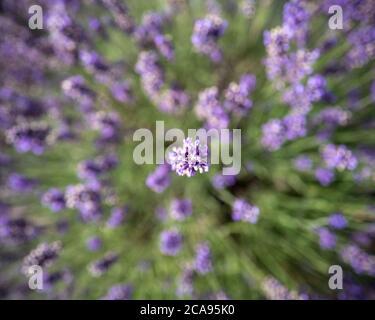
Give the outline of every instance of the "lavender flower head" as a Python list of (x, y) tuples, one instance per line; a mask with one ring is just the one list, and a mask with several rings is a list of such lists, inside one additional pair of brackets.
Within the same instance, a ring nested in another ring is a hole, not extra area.
[(322, 157), (325, 162), (326, 166), (330, 169), (336, 168), (340, 171), (347, 170), (354, 170), (357, 165), (357, 159), (347, 147), (343, 145), (336, 146), (332, 144), (327, 144), (323, 149), (321, 153)]
[(102, 258), (91, 263), (88, 267), (88, 269), (91, 275), (95, 277), (99, 277), (108, 271), (118, 259), (118, 255), (112, 252), (109, 252)]
[(328, 219), (328, 221), (329, 225), (336, 229), (344, 229), (348, 224), (347, 219), (340, 213), (335, 213), (331, 215), (330, 215)]
[(306, 155), (301, 155), (294, 159), (294, 167), (299, 171), (306, 172), (304, 171), (309, 171), (312, 167), (312, 161), (310, 157)]
[(335, 173), (330, 169), (324, 168), (317, 168), (315, 171), (315, 177), (319, 182), (322, 186), (326, 186), (330, 185), (333, 181), (335, 177)]
[(37, 180), (33, 179), (17, 173), (13, 173), (9, 175), (7, 182), (7, 184), (11, 190), (18, 192), (29, 192), (33, 190), (38, 184)]
[(121, 225), (123, 222), (125, 218), (127, 211), (127, 207), (116, 207), (111, 210), (111, 214), (107, 221), (106, 225), (107, 227), (112, 229), (117, 227)]
[(97, 236), (93, 236), (88, 239), (87, 238), (86, 245), (88, 249), (88, 250), (93, 251), (97, 251), (101, 248), (102, 244), (102, 240), (98, 237)]
[(262, 289), (266, 297), (271, 300), (304, 300), (304, 296), (293, 290), (291, 291), (280, 283), (278, 280), (272, 277), (266, 277), (262, 282)]
[(181, 221), (192, 215), (192, 204), (191, 200), (187, 199), (173, 199), (171, 203), (169, 212), (171, 217), (176, 220)]
[(183, 267), (182, 273), (179, 278), (178, 281), (177, 285), (176, 294), (178, 297), (190, 297), (192, 296), (194, 292), (194, 288), (193, 283), (195, 274), (193, 266), (189, 264)]
[(84, 222), (96, 221), (100, 218), (102, 214), (101, 209), (101, 199), (100, 195), (97, 190), (87, 185), (80, 184), (68, 186), (65, 193), (66, 205), (69, 208), (77, 209), (79, 211), (82, 218)]
[(212, 179), (212, 185), (217, 189), (223, 189), (227, 187), (233, 186), (236, 182), (236, 175), (228, 175), (216, 174)]
[(24, 258), (21, 270), (25, 275), (28, 275), (30, 270), (29, 268), (35, 265), (39, 266), (43, 268), (48, 267), (57, 259), (62, 248), (60, 241), (55, 241), (50, 244), (46, 243), (41, 243)]
[(194, 266), (196, 271), (200, 274), (205, 274), (212, 271), (213, 268), (212, 263), (212, 256), (210, 248), (208, 244), (209, 243), (202, 243), (197, 246), (196, 250), (196, 254)]
[(107, 294), (101, 299), (106, 300), (130, 300), (132, 296), (133, 291), (133, 287), (131, 285), (127, 284), (119, 284), (113, 286), (109, 289)]
[(234, 202), (232, 210), (232, 219), (235, 221), (242, 221), (254, 224), (257, 222), (260, 211), (258, 207), (252, 205), (245, 200), (243, 199), (236, 199)]
[(252, 101), (248, 97), (251, 92), (255, 88), (256, 78), (252, 75), (248, 74), (241, 77), (240, 83), (231, 82), (225, 92), (225, 97), (224, 106), (228, 111), (232, 111), (237, 114), (242, 115), (246, 114), (248, 110), (252, 107)]
[(152, 190), (157, 193), (162, 193), (170, 184), (171, 179), (170, 178), (170, 167), (168, 164), (164, 164), (158, 166), (155, 171), (148, 175), (147, 179), (146, 180), (146, 185)]
[(64, 193), (60, 190), (56, 188), (52, 188), (43, 194), (42, 199), (42, 204), (47, 207), (49, 208), (54, 212), (58, 212), (64, 209), (65, 209), (66, 206)]
[(316, 230), (320, 240), (320, 247), (324, 249), (333, 249), (336, 245), (336, 236), (328, 229), (323, 227)]
[(174, 256), (178, 254), (182, 247), (182, 243), (183, 239), (181, 234), (176, 230), (166, 230), (161, 233), (160, 238), (160, 249), (163, 254), (171, 256)]
[(209, 168), (209, 165), (207, 160), (208, 156), (208, 149), (207, 145), (204, 146), (200, 145), (199, 139), (197, 139), (193, 142), (191, 138), (187, 137), (189, 138), (184, 139), (182, 147), (174, 147), (172, 151), (169, 154), (169, 163), (171, 164), (172, 170), (176, 171), (177, 175), (191, 177), (198, 173), (208, 172)]
[(197, 20), (194, 25), (194, 28), (192, 38), (191, 38), (193, 45), (197, 51), (210, 57), (211, 61), (218, 62), (222, 59), (222, 54), (217, 44), (218, 39), (223, 35), (227, 27), (227, 22), (217, 15), (211, 14), (205, 17), (205, 18)]
[(353, 244), (345, 247), (341, 252), (341, 256), (343, 261), (351, 265), (355, 272), (359, 274), (366, 274), (371, 276), (375, 276), (375, 257), (369, 255), (357, 246)]

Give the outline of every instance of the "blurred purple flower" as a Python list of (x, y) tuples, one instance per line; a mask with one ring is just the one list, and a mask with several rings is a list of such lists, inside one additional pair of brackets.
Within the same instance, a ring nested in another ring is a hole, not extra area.
[(183, 240), (182, 235), (176, 230), (166, 230), (161, 233), (160, 238), (160, 249), (162, 253), (166, 255), (173, 256), (177, 255), (181, 249)]
[(242, 221), (254, 224), (257, 222), (260, 211), (258, 207), (252, 205), (245, 200), (243, 199), (236, 199), (233, 204), (232, 213), (232, 219), (235, 221)]

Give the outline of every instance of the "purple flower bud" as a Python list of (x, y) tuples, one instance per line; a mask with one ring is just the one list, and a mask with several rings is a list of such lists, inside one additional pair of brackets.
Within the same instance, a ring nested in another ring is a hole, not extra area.
[(97, 251), (101, 248), (102, 244), (102, 240), (99, 237), (95, 236), (94, 237), (90, 237), (86, 242), (86, 247), (87, 245), (88, 250), (93, 251)]
[(54, 212), (58, 212), (66, 208), (64, 193), (60, 190), (56, 188), (52, 188), (50, 189), (42, 195), (42, 204), (47, 207), (51, 209)]
[(258, 207), (252, 205), (243, 199), (236, 199), (234, 202), (232, 210), (232, 219), (235, 221), (242, 221), (254, 224), (257, 222), (260, 211)]
[(201, 274), (205, 274), (212, 271), (213, 267), (212, 264), (212, 260), (211, 251), (209, 246), (208, 243), (202, 243), (197, 246), (196, 250), (195, 265), (194, 263), (195, 269), (196, 271)]
[(347, 225), (348, 223), (345, 217), (340, 213), (335, 213), (331, 215), (330, 215), (328, 219), (328, 221), (329, 225), (336, 229), (344, 229)]
[(166, 230), (161, 233), (160, 238), (160, 249), (162, 253), (166, 255), (173, 256), (177, 255), (181, 249), (183, 240), (182, 235), (176, 230)]
[(184, 220), (188, 217), (192, 215), (192, 204), (191, 200), (187, 199), (175, 199), (171, 201), (170, 210), (170, 216), (174, 219), (180, 221)]

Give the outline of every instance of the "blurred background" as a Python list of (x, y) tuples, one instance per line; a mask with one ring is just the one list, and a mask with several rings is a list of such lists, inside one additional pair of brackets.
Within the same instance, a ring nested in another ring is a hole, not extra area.
[[(164, 0), (155, 1), (137, 0), (69, 0), (21, 1), (1, 0), (0, 8), (0, 299), (373, 299), (375, 267), (374, 249), (375, 217), (374, 196), (375, 174), (375, 81), (375, 4), (373, 0), (351, 1)], [(181, 160), (174, 165), (137, 165), (133, 159), (135, 129), (146, 128), (154, 132), (157, 119), (165, 122), (165, 128), (193, 129), (206, 128), (242, 129), (241, 170), (238, 175), (223, 176), (221, 165), (211, 165), (206, 173), (195, 172), (193, 164)], [(343, 290), (330, 289), (328, 269), (334, 264), (343, 268)], [(332, 30), (327, 23), (333, 15), (328, 13), (331, 5), (340, 5), (343, 12), (342, 28)], [(41, 288), (29, 289), (30, 265), (42, 267)], [(175, 168), (182, 165), (189, 168), (179, 171)]]

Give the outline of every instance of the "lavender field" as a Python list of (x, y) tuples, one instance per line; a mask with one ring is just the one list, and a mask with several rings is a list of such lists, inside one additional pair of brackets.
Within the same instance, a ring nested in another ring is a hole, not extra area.
[[(219, 299), (375, 299), (375, 1), (371, 0), (155, 0), (1, 0), (0, 5), (0, 299)], [(225, 139), (168, 139), (168, 129), (187, 135), (189, 129), (229, 133)], [(222, 157), (216, 163), (212, 158), (220, 148)], [(162, 140), (158, 141), (159, 125), (163, 125)], [(226, 146), (230, 152), (224, 160)]]

